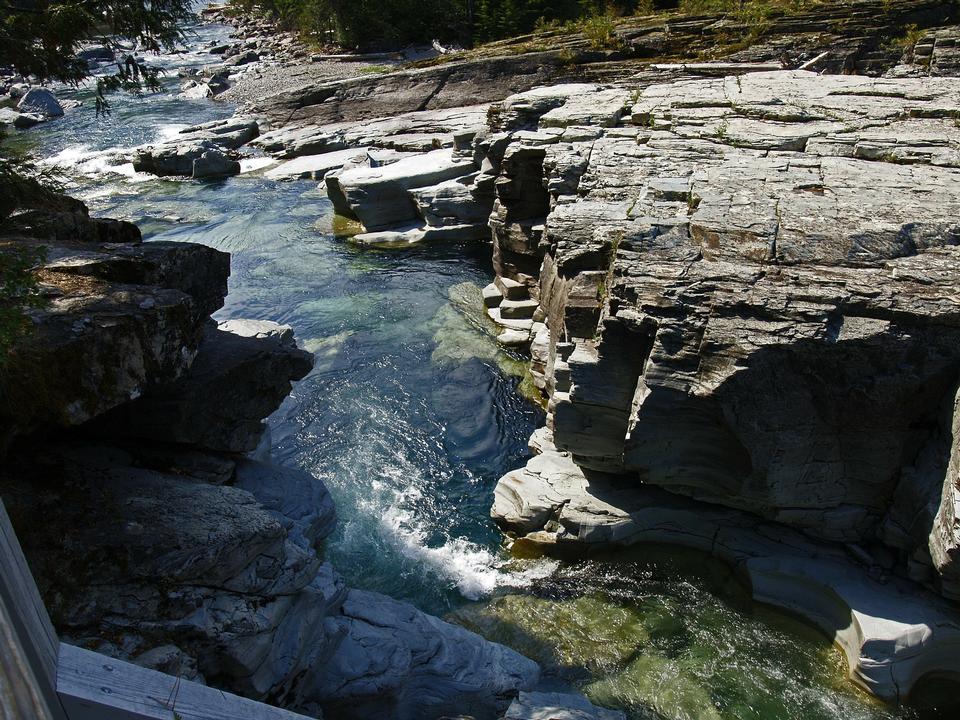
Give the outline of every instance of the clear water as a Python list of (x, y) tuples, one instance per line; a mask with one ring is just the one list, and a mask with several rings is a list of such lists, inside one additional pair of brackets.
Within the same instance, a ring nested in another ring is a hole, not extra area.
[[(525, 652), (545, 664), (548, 685), (581, 687), (596, 702), (625, 709), (631, 718), (726, 720), (883, 719), (908, 716), (873, 702), (844, 679), (841, 657), (825, 640), (778, 615), (752, 607), (717, 565), (645, 557), (580, 563), (511, 560), (488, 514), (497, 477), (525, 462), (527, 438), (543, 415), (518, 392), (524, 365), (498, 349), (480, 307), (479, 288), (490, 280), (490, 247), (444, 244), (402, 251), (361, 250), (333, 236), (331, 206), (313, 182), (274, 183), (252, 173), (212, 183), (162, 179), (134, 173), (123, 149), (163, 138), (185, 126), (231, 115), (234, 108), (209, 101), (179, 99), (178, 67), (198, 67), (211, 59), (201, 48), (188, 53), (154, 59), (170, 71), (163, 92), (136, 97), (116, 96), (109, 118), (94, 117), (91, 88), (63, 89), (60, 96), (85, 100), (85, 107), (54, 123), (17, 134), (12, 143), (62, 166), (71, 192), (87, 202), (95, 214), (137, 221), (147, 238), (204, 243), (233, 254), (230, 294), (218, 316), (269, 319), (293, 325), (301, 343), (316, 354), (316, 367), (270, 420), (275, 459), (312, 472), (328, 485), (340, 513), (339, 529), (326, 546), (327, 557), (352, 585), (380, 591), (455, 620)], [(196, 29), (194, 48), (225, 38), (227, 29), (209, 26)]]

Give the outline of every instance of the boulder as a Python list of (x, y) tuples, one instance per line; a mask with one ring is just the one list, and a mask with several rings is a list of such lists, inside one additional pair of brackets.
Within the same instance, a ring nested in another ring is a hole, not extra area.
[(239, 174), (242, 169), (238, 160), (218, 149), (208, 149), (197, 158), (193, 160), (191, 176), (195, 179), (213, 177), (219, 177)]
[(34, 113), (18, 113), (13, 119), (13, 125), (18, 129), (27, 129), (46, 121), (48, 119), (42, 115)]
[(47, 120), (63, 116), (64, 112), (60, 103), (52, 92), (43, 88), (32, 88), (23, 95), (18, 104), (18, 109), (22, 114), (35, 115), (45, 120)]
[(408, 605), (375, 593), (351, 590), (331, 624), (343, 633), (343, 638), (329, 662), (318, 670), (317, 684), (319, 694), (335, 699), (324, 707), (338, 717), (355, 718), (384, 717), (384, 707), (390, 707), (390, 718), (405, 720), (455, 713), (485, 716), (492, 710), (503, 710), (518, 690), (532, 688), (540, 677), (537, 664), (513, 651), (485, 640), (473, 633), (425, 614)]
[(472, 161), (454, 157), (449, 150), (437, 150), (432, 152), (404, 159), (383, 167), (373, 168), (356, 168), (338, 173), (334, 180), (352, 217), (361, 221), (368, 231), (381, 230), (417, 219), (417, 208), (410, 190), (440, 183), (471, 172), (474, 168)]
[(291, 381), (303, 378), (312, 367), (312, 355), (297, 348), (291, 327), (265, 321), (233, 320), (207, 330), (196, 357), (188, 372), (173, 383), (157, 386), (136, 399), (97, 419), (94, 426), (100, 435), (183, 443), (212, 450), (230, 452), (250, 452), (256, 448), (265, 429), (262, 421), (276, 409), (289, 392)]
[(209, 140), (181, 143), (172, 143), (138, 149), (133, 160), (134, 169), (139, 172), (146, 172), (161, 176), (176, 175), (194, 177), (195, 170), (200, 173), (195, 177), (203, 177), (211, 175), (239, 174), (240, 166), (236, 156), (230, 151), (223, 150), (215, 143)]

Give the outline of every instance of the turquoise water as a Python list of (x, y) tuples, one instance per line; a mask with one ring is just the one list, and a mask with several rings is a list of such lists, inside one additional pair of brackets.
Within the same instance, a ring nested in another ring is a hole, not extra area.
[[(117, 96), (110, 117), (95, 118), (89, 88), (62, 91), (87, 103), (58, 122), (18, 134), (14, 143), (62, 166), (70, 191), (87, 202), (95, 214), (137, 221), (147, 238), (204, 243), (233, 254), (230, 293), (218, 319), (242, 316), (292, 324), (301, 343), (316, 354), (316, 366), (269, 421), (275, 459), (310, 471), (327, 484), (337, 504), (341, 523), (326, 547), (327, 557), (351, 585), (385, 592), (512, 645), (542, 662), (551, 685), (580, 687), (596, 701), (625, 709), (631, 718), (730, 720), (878, 720), (912, 715), (888, 709), (857, 692), (844, 678), (840, 655), (828, 642), (797, 624), (750, 604), (721, 567), (668, 554), (574, 564), (511, 560), (488, 514), (496, 478), (526, 461), (526, 439), (543, 417), (518, 391), (523, 365), (498, 349), (482, 313), (478, 288), (491, 279), (490, 246), (442, 244), (400, 251), (361, 250), (333, 235), (331, 205), (313, 182), (274, 183), (252, 173), (211, 183), (139, 176), (125, 160), (130, 147), (166, 137), (187, 125), (230, 116), (234, 108), (209, 101), (179, 99), (176, 68), (206, 64), (211, 56), (199, 51), (155, 59), (170, 71), (163, 92), (137, 97)], [(226, 28), (203, 27), (196, 30), (195, 46), (226, 37)]]

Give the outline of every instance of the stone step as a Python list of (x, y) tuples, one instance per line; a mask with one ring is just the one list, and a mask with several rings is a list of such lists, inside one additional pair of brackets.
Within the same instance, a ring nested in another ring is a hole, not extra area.
[(509, 329), (524, 331), (528, 333), (531, 331), (534, 323), (532, 319), (518, 319), (502, 318), (500, 310), (497, 306), (496, 308), (487, 308), (488, 316), (497, 324)]
[(497, 341), (502, 345), (506, 347), (517, 348), (524, 348), (530, 345), (530, 335), (529, 331), (525, 331), (512, 329), (508, 329), (497, 336)]
[(527, 287), (523, 284), (516, 281), (510, 278), (502, 277), (498, 276), (494, 282), (501, 291), (504, 297), (510, 300), (521, 300), (529, 297), (529, 293)]
[(502, 319), (532, 319), (535, 312), (539, 305), (535, 300), (529, 299), (524, 300), (505, 300), (500, 303), (499, 307)]
[(485, 307), (490, 308), (499, 306), (503, 300), (503, 294), (495, 283), (491, 283), (482, 289), (482, 296)]

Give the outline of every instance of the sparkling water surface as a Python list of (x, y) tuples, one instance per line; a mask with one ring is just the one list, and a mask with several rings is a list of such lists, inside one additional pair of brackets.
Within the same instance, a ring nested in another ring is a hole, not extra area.
[(301, 344), (316, 354), (316, 367), (269, 420), (275, 460), (308, 470), (325, 482), (337, 503), (340, 525), (326, 545), (326, 556), (351, 585), (388, 593), (517, 648), (544, 664), (547, 687), (580, 687), (596, 702), (626, 710), (631, 718), (758, 720), (875, 719), (919, 716), (875, 702), (846, 681), (840, 652), (806, 626), (750, 603), (726, 570), (715, 562), (672, 551), (645, 549), (626, 557), (576, 562), (511, 559), (488, 515), (496, 479), (527, 459), (526, 439), (544, 417), (518, 390), (524, 365), (498, 348), (482, 310), (478, 289), (491, 280), (490, 246), (449, 244), (390, 251), (360, 249), (333, 234), (331, 205), (314, 182), (272, 183), (255, 172), (219, 181), (160, 179), (134, 172), (127, 160), (130, 147), (167, 138), (189, 125), (231, 116), (233, 106), (179, 97), (178, 68), (199, 67), (214, 59), (202, 48), (227, 37), (226, 27), (201, 26), (193, 30), (190, 52), (149, 58), (168, 70), (161, 93), (114, 97), (109, 117), (95, 117), (91, 87), (59, 90), (59, 96), (85, 101), (63, 119), (16, 135), (11, 143), (62, 168), (70, 192), (87, 202), (95, 214), (136, 221), (147, 238), (198, 242), (232, 253), (230, 295), (216, 317), (269, 319), (292, 325)]

